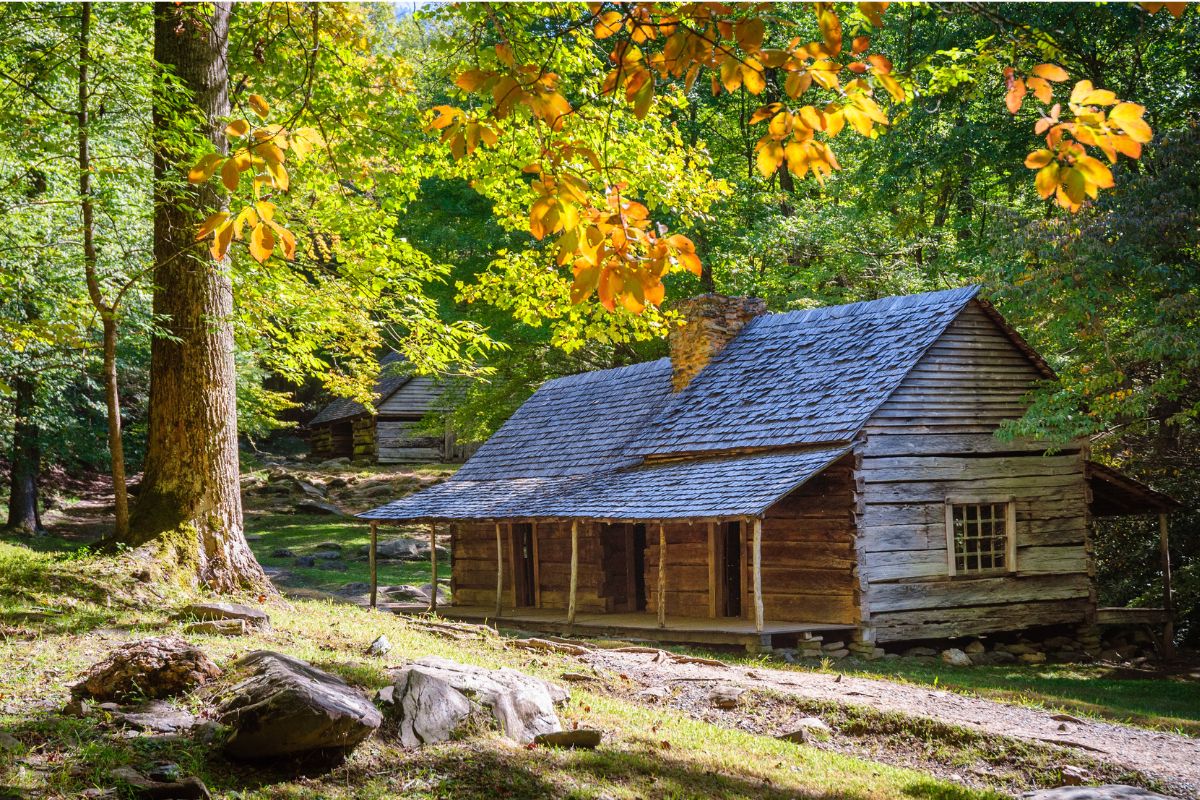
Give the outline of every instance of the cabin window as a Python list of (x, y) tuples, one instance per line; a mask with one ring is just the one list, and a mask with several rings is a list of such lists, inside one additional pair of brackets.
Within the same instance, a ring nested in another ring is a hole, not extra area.
[(955, 499), (948, 499), (946, 506), (947, 546), (950, 575), (985, 575), (1015, 572), (1015, 504), (1011, 499), (962, 502)]

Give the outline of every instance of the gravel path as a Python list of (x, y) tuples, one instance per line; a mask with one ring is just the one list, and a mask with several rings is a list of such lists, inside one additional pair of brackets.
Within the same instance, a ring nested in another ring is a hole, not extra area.
[(808, 699), (858, 705), (879, 711), (921, 716), (983, 732), (1083, 750), (1098, 759), (1141, 772), (1168, 785), (1183, 798), (1200, 798), (1200, 740), (1172, 733), (1147, 730), (1114, 723), (1069, 717), (1056, 713), (895, 682), (833, 674), (675, 662), (652, 653), (593, 650), (580, 658), (597, 668), (621, 673), (646, 686), (670, 685), (674, 681), (707, 679), (750, 689), (769, 690)]

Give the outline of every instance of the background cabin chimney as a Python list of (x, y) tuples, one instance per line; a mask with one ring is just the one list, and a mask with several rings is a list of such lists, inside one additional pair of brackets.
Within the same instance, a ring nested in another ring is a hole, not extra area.
[(670, 330), (668, 340), (673, 372), (673, 390), (679, 392), (706, 366), (717, 353), (737, 335), (747, 322), (766, 311), (766, 301), (750, 297), (731, 297), (718, 294), (703, 294), (677, 302), (674, 309), (682, 315), (685, 323)]

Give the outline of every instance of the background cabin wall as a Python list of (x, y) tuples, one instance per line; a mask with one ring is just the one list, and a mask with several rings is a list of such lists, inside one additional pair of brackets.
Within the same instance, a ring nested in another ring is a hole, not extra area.
[[(857, 543), (863, 616), (879, 641), (956, 636), (1025, 628), (1033, 625), (1083, 622), (1095, 605), (1094, 568), (1088, 535), (1088, 494), (1084, 473), (1085, 447), (1079, 442), (1051, 456), (1044, 456), (1045, 443), (999, 440), (994, 434), (1002, 422), (1024, 414), (1026, 393), (1043, 376), (1007, 335), (975, 302), (963, 311), (865, 427), (865, 437), (856, 450), (856, 478), (861, 488)], [(1016, 506), (1017, 574), (999, 577), (949, 577), (945, 517), (946, 496), (1002, 500), (1011, 496)]]
[(433, 462), (444, 459), (445, 436), (416, 436), (412, 431), (440, 397), (443, 389), (431, 377), (415, 376), (378, 404), (376, 422), (377, 458), (379, 463)]
[[(764, 616), (767, 621), (818, 622), (836, 624), (855, 624), (859, 617), (859, 592), (854, 550), (855, 534), (853, 459), (846, 457), (774, 505), (764, 517), (762, 531), (762, 577)], [(743, 616), (753, 619), (753, 605), (749, 587), (743, 582)], [(743, 560), (747, 567), (753, 562), (748, 540)]]

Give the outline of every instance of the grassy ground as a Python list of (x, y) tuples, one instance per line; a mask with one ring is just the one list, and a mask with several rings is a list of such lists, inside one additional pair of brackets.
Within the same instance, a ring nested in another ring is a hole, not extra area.
[[(867, 663), (856, 659), (826, 662), (825, 668), (863, 676), (896, 679), (1001, 701), (1126, 722), (1143, 727), (1177, 731), (1200, 738), (1200, 682), (1122, 676), (1110, 667), (1090, 665), (997, 666), (959, 668), (907, 658)], [(294, 567), (290, 558), (271, 558), (270, 551), (283, 546), (303, 555), (319, 550), (321, 542), (340, 541), (351, 556), (370, 540), (367, 526), (360, 521), (316, 516), (263, 515), (248, 518), (247, 532), (263, 536), (250, 544), (263, 564), (288, 570), (287, 585), (333, 592), (349, 581), (369, 581), (367, 560), (346, 560), (346, 572)], [(380, 584), (429, 583), (429, 563), (380, 562)], [(744, 660), (739, 653), (715, 653), (722, 658)]]
[[(357, 519), (322, 516), (259, 514), (246, 516), (246, 532), (251, 538), (251, 547), (262, 566), (283, 569), (287, 574), (282, 582), (290, 587), (314, 589), (333, 593), (348, 582), (370, 582), (368, 559), (358, 551), (369, 543), (369, 529), (367, 524)], [(378, 567), (379, 585), (425, 584), (430, 582), (431, 570), (428, 561), (413, 562), (380, 561)], [(302, 557), (324, 549), (320, 545), (327, 542), (336, 542), (342, 545), (344, 557), (335, 564), (345, 569), (330, 569), (331, 562), (318, 561), (317, 567), (298, 567), (293, 557), (275, 557), (270, 554), (279, 548), (287, 548)], [(442, 578), (449, 577), (449, 563), (440, 564), (439, 574)]]
[[(228, 763), (215, 748), (190, 741), (152, 743), (141, 737), (126, 738), (96, 718), (69, 718), (58, 715), (74, 676), (123, 640), (180, 632), (182, 623), (172, 620), (170, 611), (190, 599), (187, 591), (166, 585), (139, 582), (129, 577), (135, 566), (125, 558), (78, 557), (52, 547), (41, 551), (0, 540), (0, 727), (16, 737), (19, 747), (0, 753), (0, 783), (37, 797), (77, 797), (86, 788), (112, 786), (111, 771), (122, 764), (144, 769), (156, 761), (172, 761), (205, 780), (218, 798), (245, 800), (273, 798), (434, 798), (560, 797), (663, 798), (925, 798), (942, 800), (999, 797), (922, 774), (709, 724), (665, 708), (648, 708), (615, 696), (575, 690), (563, 721), (599, 728), (606, 733), (604, 746), (592, 753), (516, 748), (490, 736), (405, 754), (384, 736), (372, 738), (340, 765), (322, 768), (294, 764), (251, 766)], [(432, 634), (418, 621), (327, 602), (278, 600), (268, 603), (275, 631), (246, 638), (190, 637), (226, 669), (248, 649), (267, 648), (299, 656), (368, 690), (386, 686), (385, 667), (411, 657), (435, 654), (486, 666), (508, 665), (555, 679), (569, 663), (553, 655), (537, 657), (510, 649), (495, 635), (457, 641)], [(386, 660), (363, 656), (366, 645), (382, 632), (395, 646)], [(186, 702), (198, 708), (217, 687), (199, 692)]]

